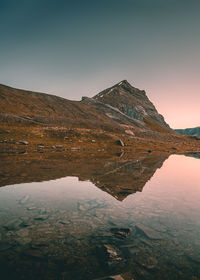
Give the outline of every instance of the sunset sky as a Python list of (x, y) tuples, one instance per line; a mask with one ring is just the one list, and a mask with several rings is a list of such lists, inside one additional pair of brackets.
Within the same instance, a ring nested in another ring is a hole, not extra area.
[(91, 97), (100, 91), (126, 78), (134, 86), (145, 90), (150, 99), (172, 128), (182, 128), (200, 126), (200, 0), (59, 0), (0, 0), (0, 83), (15, 87), (55, 94), (70, 99), (79, 100), (83, 94)]

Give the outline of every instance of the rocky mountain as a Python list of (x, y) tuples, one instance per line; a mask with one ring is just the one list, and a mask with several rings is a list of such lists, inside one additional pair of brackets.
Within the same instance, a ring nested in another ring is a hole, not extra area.
[(158, 113), (155, 107), (146, 95), (145, 91), (132, 87), (125, 79), (119, 83), (99, 93), (92, 98), (83, 97), (81, 101), (71, 101), (57, 96), (12, 88), (4, 85), (0, 85), (0, 122), (10, 125), (19, 125), (62, 126), (70, 128), (81, 128), (98, 129), (106, 131), (124, 133), (132, 135), (137, 135), (138, 133), (151, 132), (169, 134), (173, 134), (173, 131), (165, 121), (162, 115)]
[(137, 131), (151, 130), (159, 132), (166, 133), (172, 132), (169, 126), (165, 121), (162, 115), (159, 114), (153, 104), (148, 98), (144, 90), (140, 90), (131, 86), (125, 79), (119, 83), (99, 93), (92, 98), (83, 97), (82, 100), (83, 103), (91, 106), (96, 108), (110, 118), (119, 122), (123, 124), (127, 125), (127, 128)]
[(187, 135), (196, 136), (200, 136), (200, 126), (198, 127), (193, 128), (179, 129), (175, 129), (176, 132), (181, 135)]

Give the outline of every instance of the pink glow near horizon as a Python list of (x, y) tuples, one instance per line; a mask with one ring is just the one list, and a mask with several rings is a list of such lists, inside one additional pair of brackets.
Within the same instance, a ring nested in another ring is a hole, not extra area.
[(195, 90), (188, 92), (187, 88), (180, 88), (180, 89), (176, 91), (172, 91), (169, 95), (168, 93), (168, 89), (163, 90), (162, 93), (163, 93), (162, 98), (158, 95), (152, 97), (155, 101), (154, 105), (155, 105), (157, 109), (164, 117), (166, 122), (173, 128), (190, 128), (200, 126), (200, 97)]
[(150, 86), (149, 85), (150, 90), (146, 89), (147, 95), (154, 104), (159, 113), (163, 115), (167, 123), (173, 128), (190, 128), (200, 126), (200, 99), (199, 86), (198, 79), (194, 80), (189, 77), (186, 79), (178, 79), (174, 82), (167, 78), (156, 85), (155, 81), (149, 82)]

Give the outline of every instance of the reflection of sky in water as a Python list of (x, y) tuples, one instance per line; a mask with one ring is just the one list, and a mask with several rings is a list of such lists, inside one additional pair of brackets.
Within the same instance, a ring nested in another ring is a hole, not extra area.
[(156, 172), (149, 182), (148, 181), (146, 185), (141, 193), (134, 194), (128, 197), (125, 202), (126, 205), (130, 204), (137, 201), (139, 207), (139, 202), (144, 201), (146, 206), (150, 205), (154, 202), (161, 208), (167, 211), (184, 211), (187, 215), (188, 210), (192, 210), (200, 211), (200, 206), (199, 202), (200, 196), (200, 160), (188, 157), (182, 156), (172, 156), (167, 160), (166, 160), (162, 168), (156, 171)]
[[(5, 231), (5, 224), (17, 219), (30, 222), (30, 237), (34, 240), (40, 238), (38, 230), (42, 231), (43, 229), (49, 233), (45, 237), (51, 236), (51, 240), (63, 232), (68, 233), (77, 240), (84, 237), (92, 236), (93, 239), (108, 235), (112, 227), (122, 227), (129, 228), (133, 231), (134, 226), (138, 224), (142, 224), (161, 234), (163, 239), (168, 243), (168, 248), (174, 248), (176, 243), (180, 247), (180, 252), (190, 249), (195, 251), (195, 247), (200, 246), (200, 222), (199, 218), (200, 214), (200, 188), (199, 184), (200, 180), (200, 160), (189, 157), (181, 156), (171, 156), (146, 184), (142, 192), (138, 192), (130, 195), (121, 202), (117, 200), (107, 193), (101, 190), (88, 181), (82, 182), (75, 177), (70, 177), (39, 183), (32, 183), (9, 186), (0, 189), (0, 223), (1, 231), (4, 237)], [(47, 231), (50, 227), (53, 231)]]

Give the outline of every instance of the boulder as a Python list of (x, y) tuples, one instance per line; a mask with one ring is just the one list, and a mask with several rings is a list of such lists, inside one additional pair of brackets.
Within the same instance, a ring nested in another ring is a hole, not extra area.
[(56, 145), (55, 147), (58, 149), (62, 149), (64, 147), (61, 145)]
[(43, 143), (39, 143), (38, 146), (43, 147), (46, 145)]
[(19, 141), (18, 144), (21, 145), (27, 145), (30, 144), (26, 141)]
[(36, 217), (35, 216), (34, 220), (43, 221), (48, 219), (50, 217), (47, 215), (40, 215)]
[(125, 130), (125, 132), (126, 134), (134, 136), (135, 135), (133, 131), (129, 129), (127, 130)]
[(122, 140), (120, 139), (116, 141), (116, 144), (120, 146), (124, 147), (124, 144)]

